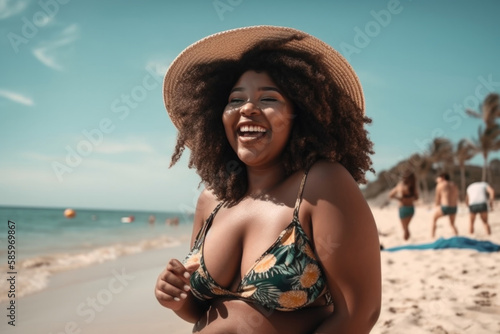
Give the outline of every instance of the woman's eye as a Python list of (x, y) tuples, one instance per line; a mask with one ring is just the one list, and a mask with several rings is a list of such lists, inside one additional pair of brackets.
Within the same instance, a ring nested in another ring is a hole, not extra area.
[(231, 98), (229, 101), (229, 103), (234, 104), (242, 103), (244, 100), (240, 98)]
[(267, 102), (273, 102), (278, 100), (275, 98), (267, 97), (269, 98), (263, 98), (260, 100)]

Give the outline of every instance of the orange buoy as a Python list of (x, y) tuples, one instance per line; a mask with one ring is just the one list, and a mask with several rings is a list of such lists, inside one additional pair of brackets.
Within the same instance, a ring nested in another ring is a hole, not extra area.
[(64, 216), (69, 219), (71, 219), (75, 217), (76, 216), (76, 212), (72, 209), (69, 208), (64, 211)]

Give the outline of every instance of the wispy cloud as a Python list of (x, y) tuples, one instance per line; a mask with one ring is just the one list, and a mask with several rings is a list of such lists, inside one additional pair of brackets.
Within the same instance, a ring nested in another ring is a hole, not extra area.
[(33, 106), (34, 104), (33, 100), (30, 98), (23, 95), (19, 93), (6, 90), (2, 89), (0, 89), (0, 96), (9, 100), (16, 103), (22, 104), (28, 106)]
[(17, 14), (23, 11), (27, 6), (29, 1), (25, 0), (0, 0), (0, 20), (2, 20), (8, 18)]
[(52, 40), (43, 42), (33, 49), (33, 53), (38, 60), (49, 68), (60, 71), (64, 70), (64, 66), (62, 64), (63, 60), (70, 50), (70, 47), (75, 40), (79, 37), (79, 28), (77, 24), (72, 24), (63, 30)]
[(146, 64), (146, 68), (150, 69), (150, 70), (158, 75), (158, 76), (163, 77), (165, 74), (172, 60), (168, 59), (164, 59), (162, 60), (151, 60)]
[[(33, 151), (24, 151), (15, 155), (30, 163), (14, 163), (15, 159), (9, 159), (0, 165), (0, 190), (0, 203), (7, 205), (24, 205), (65, 207), (78, 206), (82, 207), (135, 208), (191, 212), (195, 209), (197, 199), (201, 190), (199, 186), (200, 180), (195, 171), (187, 167), (187, 161), (168, 170), (169, 157), (160, 153), (143, 154), (136, 156), (126, 157), (115, 155), (91, 155), (83, 158), (82, 164), (76, 167), (70, 166), (71, 171), (63, 174), (63, 182), (59, 181), (52, 164), (55, 160), (65, 165), (65, 153), (56, 154)], [(51, 196), (40, 196), (46, 193), (46, 189), (53, 189)], [(132, 189), (135, 196), (130, 196)], [(129, 147), (129, 150), (138, 148)], [(77, 200), (78, 205), (73, 204)]]
[(49, 162), (53, 161), (57, 159), (57, 156), (53, 156), (42, 153), (30, 151), (28, 152), (20, 152), (19, 151), (18, 156), (24, 159), (28, 160), (32, 162), (34, 161), (45, 162)]
[(110, 154), (129, 153), (133, 152), (138, 153), (152, 153), (156, 151), (149, 145), (145, 143), (135, 142), (106, 142), (101, 145), (96, 147), (95, 150), (96, 152)]
[(381, 86), (385, 86), (386, 84), (386, 80), (381, 76), (374, 72), (368, 71), (358, 71), (357, 73), (359, 78), (363, 85), (372, 85), (380, 87)]

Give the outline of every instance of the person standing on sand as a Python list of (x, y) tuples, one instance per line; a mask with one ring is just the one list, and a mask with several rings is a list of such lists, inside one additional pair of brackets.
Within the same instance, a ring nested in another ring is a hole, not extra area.
[(466, 193), (466, 203), (469, 207), (470, 217), (470, 234), (474, 234), (474, 224), (477, 212), (480, 216), (488, 235), (491, 235), (491, 229), (488, 223), (488, 201), (492, 209), (493, 205), (495, 196), (494, 190), (488, 183), (484, 182), (474, 182), (467, 187)]
[(448, 173), (441, 173), (436, 179), (437, 187), (436, 185), (435, 203), (436, 207), (433, 219), (432, 228), (432, 238), (435, 238), (435, 234), (437, 225), (437, 220), (441, 217), (448, 215), (450, 220), (450, 225), (455, 235), (458, 235), (458, 231), (454, 224), (456, 216), (457, 210), (458, 196), (459, 192), (457, 187), (454, 183), (450, 181), (450, 177)]
[(396, 199), (399, 201), (399, 216), (403, 228), (404, 236), (403, 234), (404, 240), (408, 240), (410, 236), (409, 228), (409, 224), (414, 214), (414, 202), (418, 200), (418, 193), (416, 185), (416, 181), (414, 173), (410, 172), (406, 172), (403, 176), (401, 181), (391, 190), (389, 194), (389, 198)]

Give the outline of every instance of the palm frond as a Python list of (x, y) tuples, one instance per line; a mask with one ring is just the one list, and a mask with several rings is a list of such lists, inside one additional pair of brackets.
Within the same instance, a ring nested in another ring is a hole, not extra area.
[(462, 139), (458, 142), (455, 154), (455, 156), (461, 166), (465, 161), (472, 159), (478, 152), (478, 149), (474, 143), (471, 140), (467, 139)]
[(470, 116), (476, 118), (482, 118), (487, 127), (497, 124), (495, 122), (496, 118), (500, 116), (499, 95), (495, 93), (489, 93), (485, 98), (483, 102), (480, 106), (480, 112), (470, 109), (466, 109), (466, 113)]
[(476, 111), (470, 109), (466, 109), (466, 113), (470, 116), (471, 116), (475, 118), (483, 118), (481, 114)]

